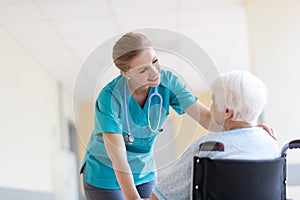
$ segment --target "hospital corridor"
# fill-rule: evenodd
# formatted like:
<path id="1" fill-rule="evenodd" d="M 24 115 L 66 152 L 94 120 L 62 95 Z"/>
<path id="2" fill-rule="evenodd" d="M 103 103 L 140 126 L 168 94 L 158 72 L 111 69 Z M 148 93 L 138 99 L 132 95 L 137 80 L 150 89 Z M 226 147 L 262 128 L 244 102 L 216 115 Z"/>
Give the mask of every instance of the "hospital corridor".
<path id="1" fill-rule="evenodd" d="M 82 200 L 105 199 L 151 199 L 178 199 L 221 199 L 209 195 L 205 198 L 194 195 L 199 186 L 189 173 L 188 178 L 177 181 L 170 174 L 184 173 L 183 168 L 196 175 L 196 167 L 205 156 L 195 157 L 194 165 L 184 164 L 186 158 L 192 162 L 195 154 L 191 150 L 196 141 L 214 138 L 209 134 L 220 133 L 213 143 L 205 143 L 198 151 L 222 151 L 231 150 L 226 142 L 245 147 L 250 144 L 250 151 L 258 151 L 259 144 L 264 141 L 239 143 L 233 139 L 224 139 L 225 143 L 219 143 L 226 131 L 237 130 L 243 134 L 243 129 L 259 130 L 270 143 L 265 143 L 264 151 L 257 154 L 259 158 L 267 159 L 274 143 L 278 146 L 278 157 L 283 146 L 294 140 L 281 162 L 280 174 L 272 175 L 271 168 L 265 167 L 263 175 L 269 171 L 270 179 L 277 177 L 281 180 L 278 193 L 286 193 L 286 197 L 277 197 L 282 200 L 300 200 L 300 103 L 300 58 L 300 0 L 126 0 L 0 0 L 0 157 L 0 200 Z M 258 110 L 255 120 L 248 123 L 235 116 L 235 109 L 248 113 Z M 187 187 L 185 197 L 173 193 L 167 187 L 175 182 L 174 188 Z M 252 184 L 259 193 L 264 190 L 263 181 Z M 226 76 L 236 78 L 231 85 L 226 85 Z M 229 98 L 230 92 L 242 95 L 240 99 Z M 218 180 L 217 172 L 212 172 L 212 184 Z M 224 114 L 220 113 L 220 105 L 224 105 Z M 286 182 L 282 180 L 286 168 Z M 249 110 L 243 108 L 247 104 L 251 105 Z M 223 76 L 222 84 L 216 85 Z M 225 103 L 218 102 L 223 96 Z M 230 166 L 225 173 L 232 171 Z M 236 184 L 233 189 L 240 190 Z M 233 122 L 229 128 L 228 121 Z M 266 102 L 262 96 L 266 94 Z"/>

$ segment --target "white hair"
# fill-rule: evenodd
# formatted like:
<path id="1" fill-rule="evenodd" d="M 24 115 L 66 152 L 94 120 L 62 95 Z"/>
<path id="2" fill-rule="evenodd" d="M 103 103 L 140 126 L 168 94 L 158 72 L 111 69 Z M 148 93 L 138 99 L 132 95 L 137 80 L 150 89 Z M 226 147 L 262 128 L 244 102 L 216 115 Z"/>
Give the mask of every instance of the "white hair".
<path id="1" fill-rule="evenodd" d="M 263 82 L 258 78 L 252 74 L 248 72 L 244 71 L 234 71 L 222 74 L 213 84 L 212 89 L 212 93 L 214 96 L 214 103 L 216 104 L 216 108 L 220 111 L 225 111 L 225 109 L 233 109 L 233 114 L 232 121 L 244 121 L 253 124 L 257 123 L 257 120 L 267 102 L 267 95 L 266 88 Z"/>

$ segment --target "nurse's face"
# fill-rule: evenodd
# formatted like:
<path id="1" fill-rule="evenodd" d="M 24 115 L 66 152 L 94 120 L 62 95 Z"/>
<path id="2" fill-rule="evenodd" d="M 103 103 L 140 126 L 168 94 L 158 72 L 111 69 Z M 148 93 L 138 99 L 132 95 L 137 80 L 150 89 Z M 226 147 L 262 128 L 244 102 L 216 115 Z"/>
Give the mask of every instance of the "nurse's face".
<path id="1" fill-rule="evenodd" d="M 160 82 L 160 67 L 159 63 L 158 58 L 155 51 L 151 48 L 143 51 L 137 56 L 132 59 L 129 63 L 129 69 L 125 74 L 125 76 L 130 78 L 130 82 L 135 82 L 135 83 L 138 87 L 145 86 L 153 87 L 158 85 Z"/>

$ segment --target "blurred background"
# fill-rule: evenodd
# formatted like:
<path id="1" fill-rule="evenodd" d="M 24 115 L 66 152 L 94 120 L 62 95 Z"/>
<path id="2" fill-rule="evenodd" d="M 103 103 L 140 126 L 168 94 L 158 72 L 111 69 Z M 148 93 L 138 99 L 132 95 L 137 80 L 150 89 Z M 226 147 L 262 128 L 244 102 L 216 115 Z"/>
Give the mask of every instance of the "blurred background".
<path id="1" fill-rule="evenodd" d="M 1 93 L 0 104 L 0 154 L 1 158 L 0 171 L 0 199 L 79 200 L 84 198 L 80 182 L 79 167 L 83 157 L 88 140 L 93 129 L 93 109 L 94 99 L 84 93 L 74 99 L 73 95 L 74 85 L 83 63 L 94 49 L 117 34 L 144 28 L 156 28 L 172 30 L 186 36 L 202 47 L 214 63 L 220 73 L 238 69 L 250 71 L 262 79 L 268 88 L 269 100 L 261 120 L 275 130 L 280 148 L 289 141 L 300 137 L 298 123 L 300 108 L 299 104 L 300 100 L 299 90 L 300 80 L 300 0 L 154 0 L 150 1 L 140 0 L 0 0 L 0 89 Z M 171 112 L 164 132 L 157 141 L 156 148 L 160 148 L 165 145 L 165 152 L 156 156 L 160 179 L 166 174 L 174 162 L 191 143 L 206 132 L 188 117 L 175 115 Z M 162 55 L 162 61 L 186 80 L 193 93 L 206 105 L 210 106 L 210 95 L 208 89 L 192 77 L 193 73 L 185 67 L 186 63 L 177 58 Z M 299 186 L 298 186 L 300 162 L 299 152 L 291 150 L 288 154 L 288 196 L 300 199 Z M 99 88 L 119 73 L 112 65 L 106 72 L 105 81 L 100 80 L 99 85 L 86 85 L 87 89 L 94 90 L 96 96 Z M 164 38 L 167 42 L 175 44 L 180 41 Z"/>

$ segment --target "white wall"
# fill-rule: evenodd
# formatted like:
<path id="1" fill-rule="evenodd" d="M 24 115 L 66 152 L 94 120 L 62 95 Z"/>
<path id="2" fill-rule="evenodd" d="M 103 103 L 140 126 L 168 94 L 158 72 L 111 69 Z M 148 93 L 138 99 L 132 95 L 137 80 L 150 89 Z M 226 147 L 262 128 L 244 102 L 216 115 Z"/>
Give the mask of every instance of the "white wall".
<path id="1" fill-rule="evenodd" d="M 58 134 L 58 120 L 57 116 L 58 108 L 56 94 L 57 96 L 57 90 L 55 82 L 45 74 L 33 60 L 23 53 L 22 49 L 15 45 L 14 41 L 5 34 L 2 30 L 0 36 L 1 49 L 0 70 L 1 82 L 0 86 L 1 96 L 0 113 L 1 121 L 1 133 L 0 148 L 1 162 L 0 169 L 1 173 L 0 186 L 13 187 L 31 190 L 50 191 L 51 185 L 50 168 L 51 164 L 49 158 L 54 136 Z"/>
<path id="2" fill-rule="evenodd" d="M 61 196 L 65 193 L 67 181 L 64 176 L 66 169 L 68 156 L 68 141 L 66 125 L 67 125 L 67 119 L 72 120 L 72 101 L 68 94 L 61 90 L 57 82 L 39 65 L 38 61 L 34 60 L 25 50 L 16 45 L 14 38 L 9 37 L 7 33 L 0 28 L 0 89 L 1 93 L 0 104 L 0 131 L 1 135 L 0 146 L 0 155 L 1 159 L 0 172 L 1 176 L 0 181 L 0 187 L 5 188 L 12 188 L 33 191 L 39 191 L 53 194 L 54 199 L 68 199 Z M 55 162 L 59 160 L 61 163 Z"/>
<path id="3" fill-rule="evenodd" d="M 279 141 L 281 144 L 293 138 L 300 137 L 300 127 L 298 126 L 300 109 L 299 103 L 300 99 L 299 87 L 300 83 L 300 61 L 299 57 L 300 49 L 300 1 L 296 0 L 248 0 L 247 7 L 248 13 L 249 29 L 252 63 L 254 69 L 254 73 L 261 77 L 267 86 L 269 93 L 269 100 L 265 115 L 267 122 L 271 124 L 275 129 L 278 135 Z"/>
<path id="4" fill-rule="evenodd" d="M 300 49 L 300 0 L 248 0 L 246 4 L 248 16 L 250 41 L 252 64 L 254 68 L 254 73 L 258 75 L 266 84 L 269 94 L 269 99 L 265 114 L 266 122 L 277 131 L 278 141 L 280 146 L 289 141 L 296 138 L 300 138 L 299 116 L 300 110 L 299 104 L 300 100 L 299 86 L 300 84 L 300 61 L 299 57 Z M 300 151 L 288 151 L 288 163 L 297 163 L 300 168 Z M 288 189 L 295 194 L 290 197 L 300 197 L 299 188 L 297 193 L 292 187 Z M 298 170 L 294 175 L 300 174 Z"/>

